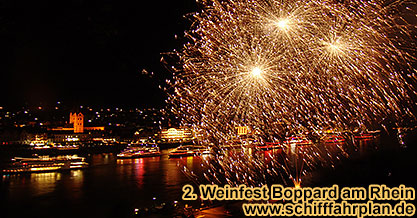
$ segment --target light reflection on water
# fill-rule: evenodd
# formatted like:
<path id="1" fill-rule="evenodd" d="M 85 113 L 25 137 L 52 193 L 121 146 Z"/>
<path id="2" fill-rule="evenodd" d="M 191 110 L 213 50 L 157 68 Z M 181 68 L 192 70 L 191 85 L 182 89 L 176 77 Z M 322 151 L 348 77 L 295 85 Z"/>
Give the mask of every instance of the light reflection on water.
<path id="1" fill-rule="evenodd" d="M 1 182 L 0 196 L 3 203 L 0 208 L 4 212 L 1 217 L 40 216 L 49 217 L 53 214 L 58 214 L 62 217 L 128 217 L 134 208 L 148 207 L 156 201 L 170 203 L 181 198 L 183 185 L 191 183 L 181 171 L 184 166 L 198 174 L 201 170 L 201 157 L 188 157 L 172 159 L 168 159 L 168 151 L 163 151 L 163 155 L 159 157 L 153 157 L 134 159 L 118 159 L 112 154 L 101 154 L 86 156 L 90 166 L 83 170 L 3 176 Z M 332 144 L 323 146 L 329 154 L 343 157 L 348 148 L 343 144 Z M 264 151 L 265 162 L 270 162 L 272 157 L 283 157 L 288 151 L 280 150 Z M 366 142 L 360 142 L 352 148 L 362 155 L 375 147 Z M 249 149 L 249 153 L 255 152 Z"/>
<path id="2" fill-rule="evenodd" d="M 155 201 L 162 202 L 172 202 L 181 198 L 182 186 L 190 182 L 180 170 L 180 166 L 184 165 L 193 170 L 199 170 L 201 161 L 198 157 L 168 159 L 167 151 L 163 151 L 163 156 L 157 157 L 118 160 L 113 154 L 99 154 L 86 157 L 90 165 L 87 169 L 69 171 L 29 174 L 3 176 L 1 182 L 0 196 L 3 203 L 0 208 L 6 215 L 0 217 L 41 216 L 46 216 L 54 214 L 59 214 L 65 217 L 125 217 L 130 215 L 135 207 L 147 207 Z"/>
<path id="3" fill-rule="evenodd" d="M 50 172 L 46 173 L 36 173 L 30 174 L 30 183 L 33 187 L 32 188 L 36 193 L 36 195 L 40 195 L 49 193 L 55 190 L 56 185 L 59 180 L 61 179 L 61 173 L 55 172 Z"/>

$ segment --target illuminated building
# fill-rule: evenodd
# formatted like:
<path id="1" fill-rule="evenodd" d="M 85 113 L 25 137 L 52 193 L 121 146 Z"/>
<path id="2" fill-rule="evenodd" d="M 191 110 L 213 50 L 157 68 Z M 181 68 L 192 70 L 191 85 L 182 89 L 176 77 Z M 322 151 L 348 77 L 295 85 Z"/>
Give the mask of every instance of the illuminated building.
<path id="1" fill-rule="evenodd" d="M 93 127 L 84 127 L 84 114 L 80 113 L 70 113 L 69 119 L 69 123 L 73 127 L 67 126 L 61 127 L 57 127 L 49 129 L 48 130 L 52 131 L 51 137 L 56 144 L 60 145 L 66 145 L 77 146 L 90 140 L 95 137 L 102 137 L 103 133 L 101 132 L 105 130 L 105 126 Z"/>
<path id="2" fill-rule="evenodd" d="M 85 131 L 104 131 L 105 127 L 104 126 L 94 127 L 84 127 L 84 116 L 81 112 L 79 113 L 70 113 L 70 116 L 69 123 L 74 125 L 72 126 L 74 127 L 59 127 L 50 129 L 50 130 L 55 131 L 72 131 L 75 133 L 82 133 Z"/>
<path id="3" fill-rule="evenodd" d="M 162 130 L 160 136 L 161 140 L 167 142 L 182 142 L 191 141 L 194 137 L 193 133 L 191 130 L 183 128 L 182 129 L 170 128 L 168 129 Z"/>
<path id="4" fill-rule="evenodd" d="M 247 135 L 248 133 L 248 128 L 245 126 L 241 126 L 237 127 L 234 127 L 237 129 L 237 133 L 240 137 L 242 135 Z"/>
<path id="5" fill-rule="evenodd" d="M 53 141 L 56 143 L 63 144 L 78 144 L 81 142 L 88 140 L 89 136 L 88 134 L 81 134 L 61 132 L 60 133 L 56 133 L 52 134 Z"/>
<path id="6" fill-rule="evenodd" d="M 42 148 L 49 148 L 54 145 L 52 141 L 48 139 L 46 134 L 29 134 L 27 133 L 23 135 L 24 139 L 23 141 L 22 139 L 22 143 L 28 145 L 29 145 L 37 149 Z"/>
<path id="7" fill-rule="evenodd" d="M 73 125 L 74 133 L 83 133 L 84 131 L 84 115 L 81 113 L 70 113 L 70 124 L 72 123 Z"/>

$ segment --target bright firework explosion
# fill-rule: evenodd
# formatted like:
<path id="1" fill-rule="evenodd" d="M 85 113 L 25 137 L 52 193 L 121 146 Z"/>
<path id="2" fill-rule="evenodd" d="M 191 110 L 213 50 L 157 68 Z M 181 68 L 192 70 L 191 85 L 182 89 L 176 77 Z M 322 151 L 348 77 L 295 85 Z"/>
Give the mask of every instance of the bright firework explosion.
<path id="1" fill-rule="evenodd" d="M 329 1 L 241 0 L 219 1 L 214 0 L 201 2 L 203 10 L 192 17 L 194 23 L 185 36 L 190 40 L 176 55 L 179 60 L 179 66 L 174 67 L 174 81 L 171 85 L 175 92 L 168 101 L 174 103 L 174 111 L 182 120 L 182 124 L 193 128 L 207 140 L 217 146 L 228 143 L 236 134 L 236 126 L 247 126 L 258 139 L 265 141 L 274 141 L 278 138 L 300 132 L 321 130 L 326 128 L 351 129 L 359 127 L 373 127 L 385 119 L 397 122 L 407 119 L 414 119 L 413 107 L 415 94 L 413 85 L 417 79 L 413 67 L 414 30 L 400 15 L 409 2 L 403 1 L 388 2 L 373 0 Z M 211 164 L 214 168 L 223 169 L 223 174 L 228 183 L 246 183 L 255 177 L 266 177 L 262 170 L 289 169 L 281 166 L 272 168 L 253 160 L 247 156 L 226 158 L 226 154 L 217 157 L 219 166 Z M 304 163 L 314 163 L 322 157 L 314 150 L 303 156 Z M 279 175 L 282 173 L 269 171 L 267 175 Z M 251 173 L 247 171 L 248 167 L 252 169 Z"/>
<path id="2" fill-rule="evenodd" d="M 414 70 L 411 63 L 412 57 L 406 48 L 415 48 L 409 41 L 413 36 L 409 26 L 400 16 L 400 8 L 405 7 L 406 2 L 401 1 L 390 4 L 375 0 L 367 1 L 320 1 L 233 0 L 235 1 L 208 1 L 202 3 L 203 11 L 194 14 L 192 28 L 185 34 L 189 41 L 178 54 L 180 66 L 176 67 L 173 86 L 176 92 L 168 101 L 176 103 L 175 112 L 181 117 L 183 124 L 199 129 L 216 144 L 226 142 L 235 132 L 235 126 L 247 126 L 265 140 L 270 141 L 286 132 L 294 132 L 327 128 L 349 129 L 360 126 L 368 127 L 386 118 L 397 121 L 407 117 L 414 117 L 411 108 L 414 87 L 410 85 L 415 79 Z"/>

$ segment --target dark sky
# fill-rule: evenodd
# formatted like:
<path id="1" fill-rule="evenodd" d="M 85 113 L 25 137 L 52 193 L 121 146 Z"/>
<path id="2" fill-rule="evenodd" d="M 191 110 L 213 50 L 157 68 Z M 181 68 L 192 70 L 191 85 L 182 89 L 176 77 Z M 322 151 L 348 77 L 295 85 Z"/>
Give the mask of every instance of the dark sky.
<path id="1" fill-rule="evenodd" d="M 97 105 L 157 106 L 163 102 L 163 95 L 158 86 L 168 73 L 160 63 L 161 53 L 181 47 L 181 41 L 174 38 L 176 34 L 181 37 L 190 24 L 182 15 L 196 10 L 195 0 L 155 1 L 134 0 L 130 1 L 112 0 L 98 0 L 94 1 L 80 0 L 53 1 L 35 0 L 28 1 L 12 0 L 0 0 L 0 106 L 24 105 L 35 106 L 39 104 L 50 105 L 58 101 L 76 105 L 84 104 Z M 142 72 L 142 68 L 155 74 L 152 78 Z"/>
<path id="2" fill-rule="evenodd" d="M 194 0 L 132 0 L 128 1 L 120 0 L 0 0 L 0 106 L 21 106 L 25 104 L 29 106 L 48 105 L 61 101 L 70 106 L 85 105 L 97 105 L 147 107 L 163 105 L 164 95 L 158 87 L 169 74 L 160 62 L 162 52 L 168 52 L 181 47 L 182 41 L 175 39 L 175 35 L 182 37 L 184 30 L 188 30 L 190 23 L 182 16 L 198 9 Z M 152 78 L 141 71 L 144 69 L 155 74 Z M 416 24 L 416 15 L 412 13 L 410 22 Z"/>

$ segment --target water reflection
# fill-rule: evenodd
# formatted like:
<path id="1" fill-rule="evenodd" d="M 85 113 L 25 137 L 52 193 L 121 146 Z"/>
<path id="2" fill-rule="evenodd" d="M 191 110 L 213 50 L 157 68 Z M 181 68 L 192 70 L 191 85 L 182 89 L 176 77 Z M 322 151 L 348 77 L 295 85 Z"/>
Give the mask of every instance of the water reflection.
<path id="1" fill-rule="evenodd" d="M 40 195 L 52 192 L 54 191 L 58 181 L 61 179 L 61 173 L 57 172 L 51 172 L 47 173 L 34 173 L 30 174 L 30 182 L 33 190 L 35 190 L 37 195 Z"/>
<path id="2" fill-rule="evenodd" d="M 73 170 L 71 171 L 70 172 L 70 182 L 69 180 L 70 185 L 65 185 L 66 188 L 68 188 L 69 194 L 72 198 L 76 199 L 80 199 L 82 196 L 82 190 L 84 179 L 84 171 L 82 170 Z"/>
<path id="3" fill-rule="evenodd" d="M 192 168 L 194 157 L 190 156 L 186 158 L 187 160 L 187 166 L 188 168 Z"/>
<path id="4" fill-rule="evenodd" d="M 168 159 L 168 151 L 163 151 L 163 156 L 132 159 L 118 159 L 112 154 L 100 154 L 88 156 L 89 167 L 85 169 L 60 172 L 14 175 L 2 177 L 1 197 L 6 200 L 3 206 L 5 211 L 29 210 L 28 214 L 40 215 L 39 211 L 52 211 L 48 214 L 60 214 L 64 208 L 68 217 L 75 217 L 79 216 L 86 217 L 125 217 L 135 208 L 145 207 L 157 202 L 173 202 L 181 199 L 182 191 L 182 186 L 191 182 L 180 169 L 184 167 L 198 175 L 202 172 L 201 162 L 210 156 L 176 158 Z M 287 168 L 293 166 L 297 172 L 288 172 L 296 181 L 298 176 L 302 176 L 305 168 L 318 163 L 308 162 L 313 159 L 309 157 L 313 155 L 328 159 L 336 158 L 336 162 L 353 154 L 363 155 L 375 149 L 375 142 L 359 141 L 355 143 L 341 143 L 315 144 L 311 146 L 299 147 L 292 149 L 284 148 L 258 152 L 254 149 L 228 150 L 220 158 L 229 158 L 243 154 L 260 158 L 275 169 L 281 169 L 280 164 L 289 164 Z M 28 209 L 26 205 L 31 205 L 32 209 Z M 303 158 L 307 162 L 300 162 Z"/>
<path id="5" fill-rule="evenodd" d="M 192 157 L 172 159 L 168 159 L 168 151 L 163 151 L 163 155 L 159 157 L 152 157 L 133 159 L 118 159 L 112 154 L 103 154 L 91 155 L 87 157 L 89 165 L 86 169 L 56 172 L 2 176 L 1 182 L 1 198 L 5 200 L 1 208 L 8 213 L 14 214 L 18 211 L 22 211 L 22 216 L 30 214 L 40 215 L 49 210 L 48 214 L 61 214 L 65 209 L 65 216 L 70 217 L 85 216 L 96 217 L 100 216 L 107 217 L 125 217 L 135 208 L 148 206 L 157 202 L 171 202 L 181 199 L 183 185 L 190 183 L 189 179 L 181 172 L 183 166 L 199 172 L 201 161 L 200 157 Z"/>
<path id="6" fill-rule="evenodd" d="M 138 188 L 143 188 L 144 180 L 145 169 L 144 168 L 144 160 L 143 158 L 139 158 L 134 160 L 134 171 L 136 179 L 136 183 L 138 186 Z"/>
<path id="7" fill-rule="evenodd" d="M 57 187 L 61 185 L 67 190 L 68 194 L 76 198 L 79 197 L 80 191 L 83 184 L 83 170 L 73 170 L 68 172 L 55 172 L 37 173 L 27 174 L 5 175 L 2 176 L 2 184 L 7 185 L 9 197 L 24 196 L 40 196 L 47 195 L 53 193 L 57 191 Z"/>

